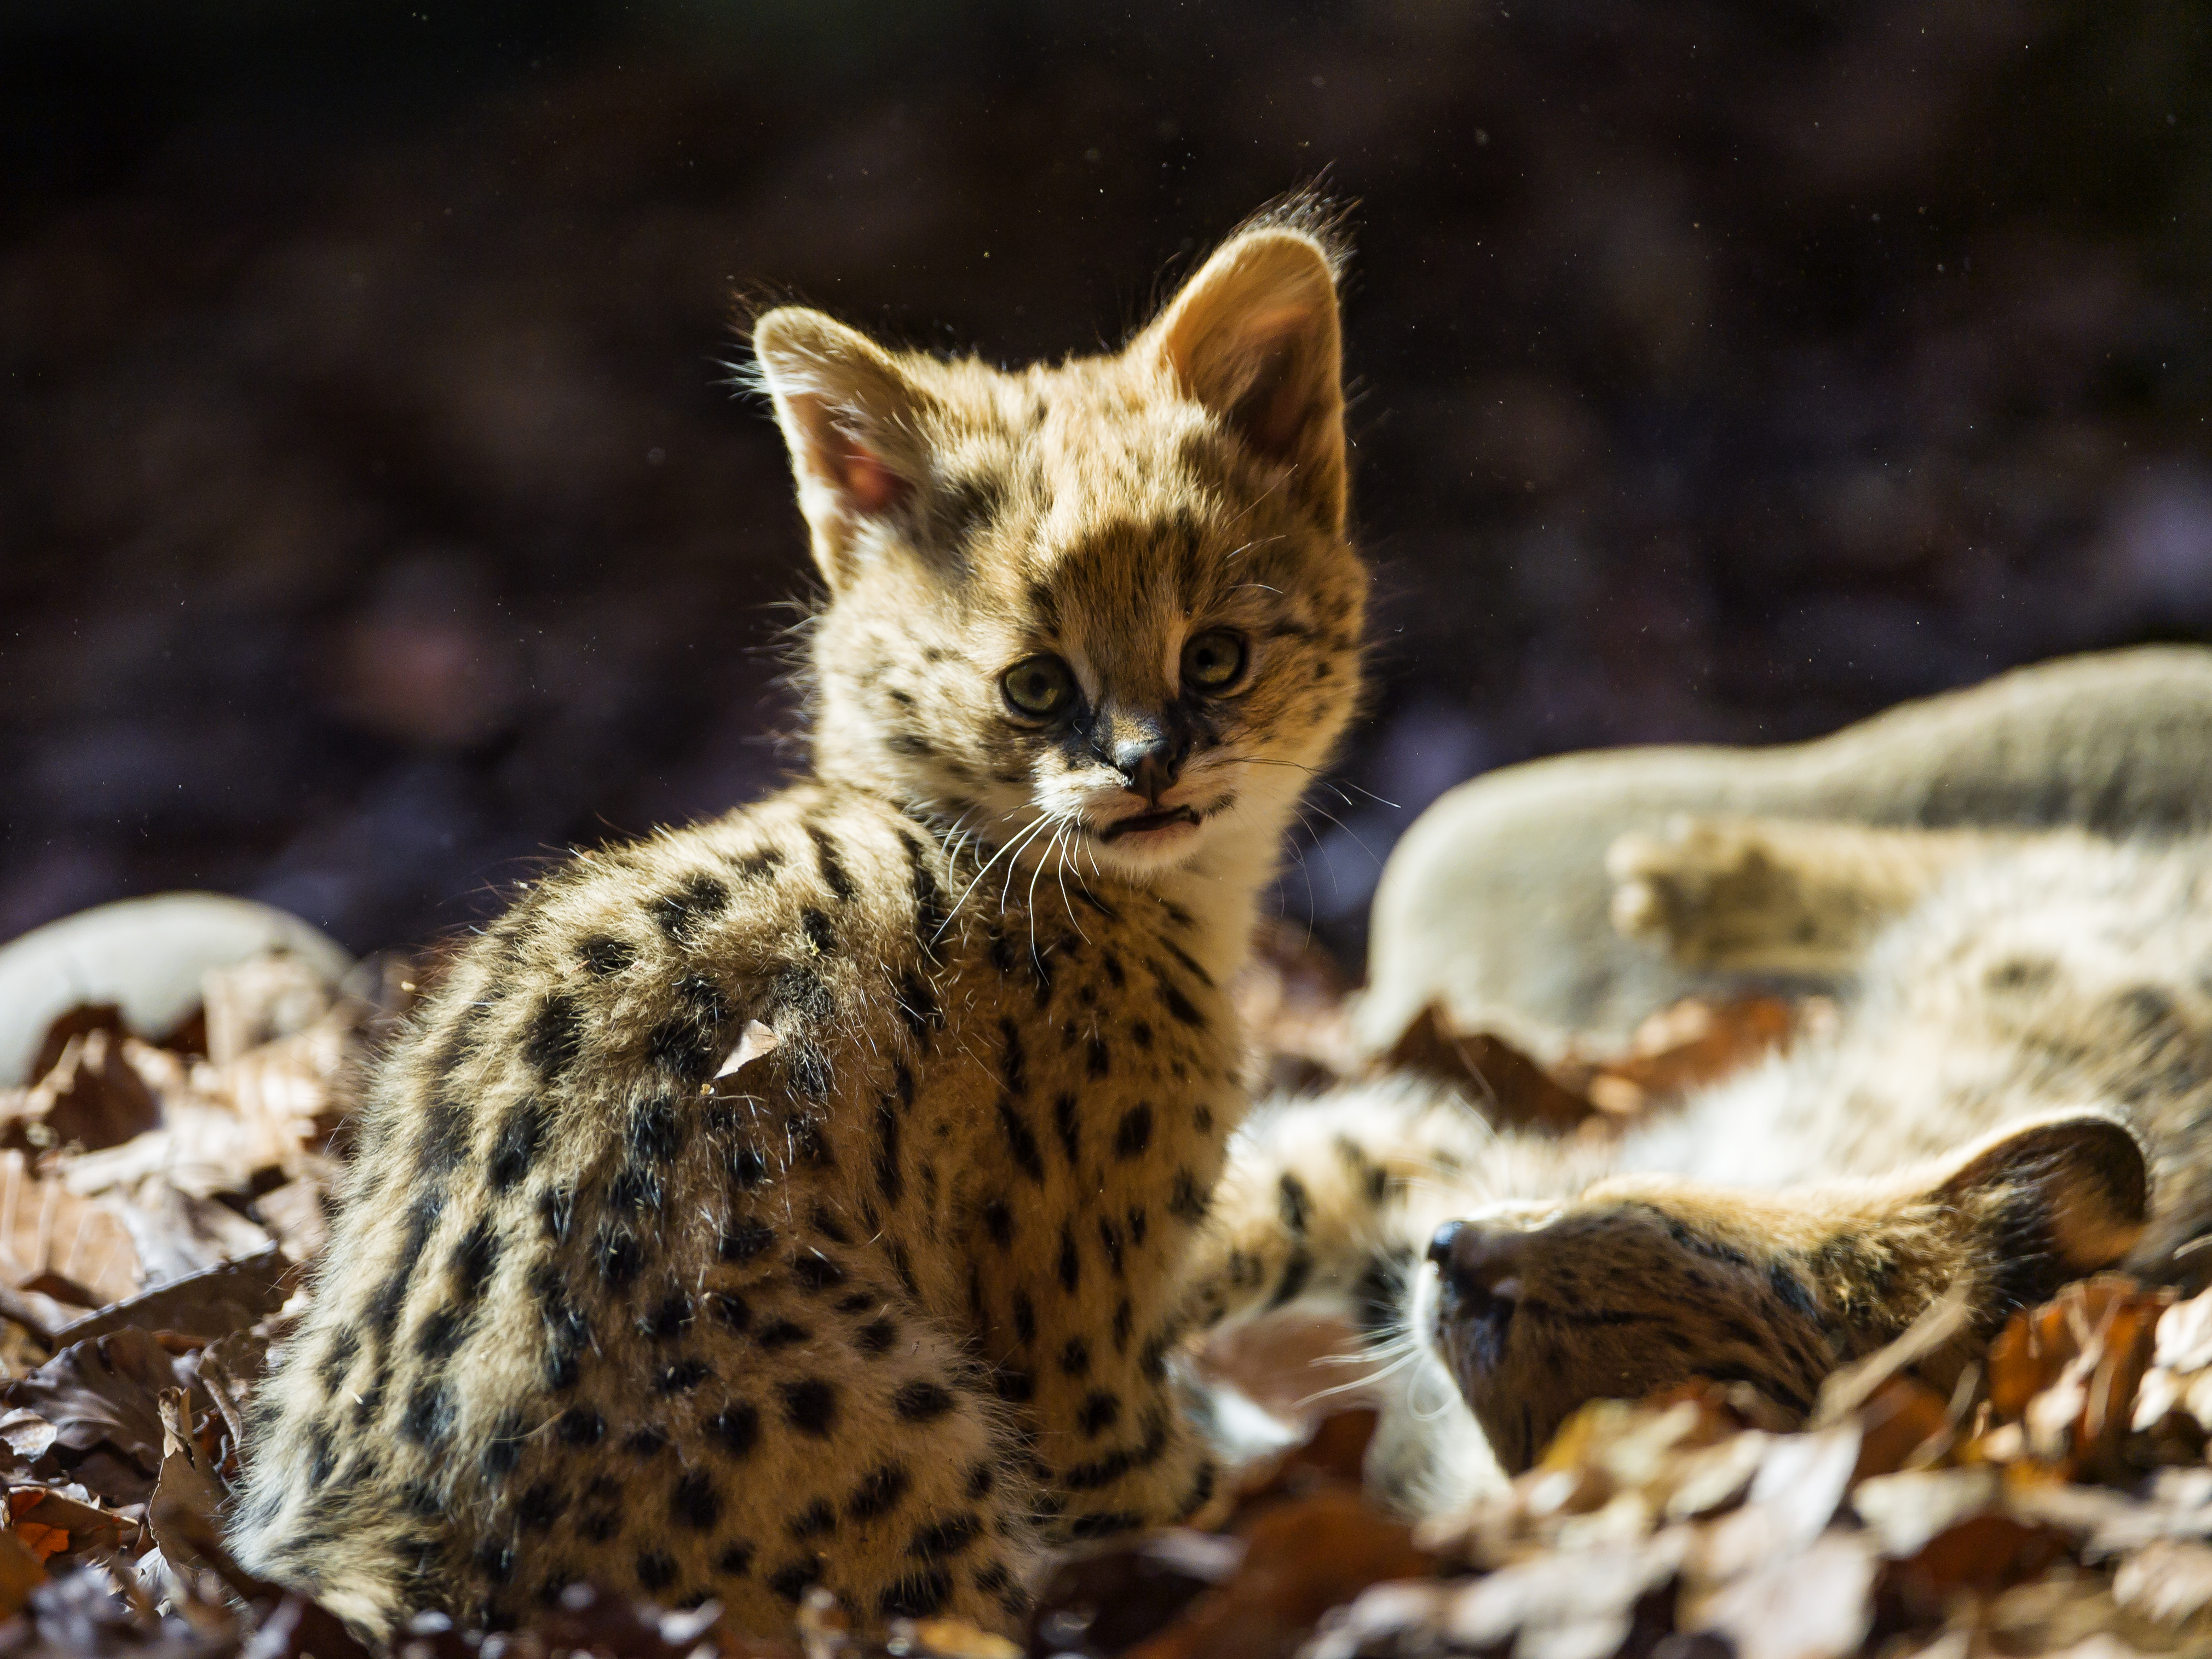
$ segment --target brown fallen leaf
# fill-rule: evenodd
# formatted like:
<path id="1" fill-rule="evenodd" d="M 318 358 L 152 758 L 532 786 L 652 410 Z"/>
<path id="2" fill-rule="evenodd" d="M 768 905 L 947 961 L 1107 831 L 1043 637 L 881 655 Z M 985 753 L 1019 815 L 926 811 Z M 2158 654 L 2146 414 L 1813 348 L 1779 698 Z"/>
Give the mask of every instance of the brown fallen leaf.
<path id="1" fill-rule="evenodd" d="M 88 1551 L 106 1554 L 136 1547 L 142 1530 L 134 1520 L 64 1492 L 35 1486 L 15 1486 L 8 1494 L 9 1522 L 20 1533 L 34 1525 L 62 1540 L 59 1553 L 70 1554 Z"/>
<path id="2" fill-rule="evenodd" d="M 1541 1065 L 1502 1037 L 1489 1032 L 1463 1033 L 1454 1029 L 1448 1012 L 1434 1002 L 1421 1011 L 1376 1064 L 1376 1070 L 1413 1073 L 1438 1080 L 1469 1096 L 1493 1122 L 1561 1133 L 1573 1129 L 1594 1115 L 1595 1109 L 1588 1097 L 1559 1082 Z"/>
<path id="3" fill-rule="evenodd" d="M 209 1341 L 246 1329 L 280 1309 L 293 1286 L 297 1272 L 288 1257 L 273 1244 L 254 1255 L 222 1262 L 112 1304 L 53 1333 L 57 1346 L 66 1346 L 130 1327 L 146 1331 L 169 1331 Z"/>
<path id="4" fill-rule="evenodd" d="M 21 1152 L 0 1150 L 0 1276 L 18 1287 L 44 1273 L 53 1273 L 80 1287 L 88 1299 L 81 1305 L 91 1308 L 132 1293 L 138 1283 L 138 1257 L 128 1228 L 112 1209 L 70 1192 L 64 1182 L 37 1171 Z M 51 1326 L 65 1324 L 70 1316 L 58 1316 L 49 1310 Z"/>
<path id="5" fill-rule="evenodd" d="M 2120 1451 L 2135 1419 L 2135 1393 L 2151 1366 L 2159 1322 L 2176 1297 L 2170 1289 L 2145 1290 L 2124 1275 L 2107 1273 L 2065 1286 L 2052 1301 L 2016 1315 L 1990 1347 L 1988 1398 L 1997 1419 L 2021 1425 L 2026 1452 L 2063 1472 L 2100 1479 L 2124 1479 L 2130 1474 Z"/>
<path id="6" fill-rule="evenodd" d="M 112 1502 L 142 1502 L 150 1493 L 161 1464 L 162 1437 L 157 1401 L 178 1380 L 170 1355 L 146 1331 L 127 1328 L 65 1347 L 39 1370 L 0 1387 L 0 1404 L 28 1409 L 56 1427 L 56 1437 L 46 1457 Z"/>
<path id="7" fill-rule="evenodd" d="M 182 1572 L 212 1569 L 200 1553 L 196 1540 L 221 1528 L 217 1518 L 225 1495 L 191 1432 L 190 1404 L 185 1389 L 173 1389 L 162 1392 L 157 1403 L 163 1435 L 163 1453 L 158 1478 L 147 1507 L 147 1524 L 167 1563 Z"/>
<path id="8" fill-rule="evenodd" d="M 1229 1581 L 1243 1561 L 1246 1547 L 1240 1540 L 1172 1528 L 1061 1553 L 1041 1582 L 1028 1626 L 1028 1644 L 1034 1651 L 1114 1656 L 1162 1631 L 1206 1589 Z"/>
<path id="9" fill-rule="evenodd" d="M 33 1590 L 46 1582 L 47 1575 L 40 1554 L 23 1538 L 11 1529 L 0 1532 L 0 1618 L 12 1619 L 22 1611 Z"/>
<path id="10" fill-rule="evenodd" d="M 1635 1115 L 1658 1103 L 1713 1082 L 1787 1044 L 1798 1024 L 1798 1011 L 1790 1002 L 1773 996 L 1749 995 L 1717 1003 L 1689 998 L 1647 1017 L 1633 1033 L 1626 1054 L 1586 1060 L 1573 1056 L 1559 1068 L 1561 1083 L 1582 1091 L 1601 1109 L 1615 1116 Z"/>
<path id="11" fill-rule="evenodd" d="M 15 1091 L 0 1119 L 0 1143 L 24 1151 L 38 1151 L 70 1145 L 90 1148 L 115 1146 L 160 1124 L 161 1108 L 152 1090 L 125 1056 L 125 1039 L 119 1030 L 94 1026 L 69 1038 L 54 1062 L 28 1090 Z"/>
<path id="12" fill-rule="evenodd" d="M 1128 1651 L 1128 1659 L 1286 1659 L 1303 1645 L 1319 1616 L 1377 1581 L 1429 1576 L 1436 1558 L 1414 1546 L 1409 1528 L 1379 1514 L 1356 1493 L 1335 1487 L 1263 1510 L 1242 1527 L 1247 1553 L 1229 1582 L 1199 1596 L 1182 1619 Z"/>

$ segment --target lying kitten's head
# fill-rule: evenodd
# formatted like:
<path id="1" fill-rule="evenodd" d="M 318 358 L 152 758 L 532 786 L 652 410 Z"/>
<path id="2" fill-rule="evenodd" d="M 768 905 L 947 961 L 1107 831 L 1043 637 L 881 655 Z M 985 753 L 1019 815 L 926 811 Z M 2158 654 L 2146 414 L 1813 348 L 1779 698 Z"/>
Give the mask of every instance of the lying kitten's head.
<path id="1" fill-rule="evenodd" d="M 1664 1176 L 1616 1176 L 1562 1204 L 1499 1206 L 1496 1212 L 1440 1228 L 1429 1252 L 1436 1270 L 1417 1286 L 1416 1325 L 1433 1340 L 1506 1471 L 1528 1468 L 1567 1415 L 1593 1398 L 1636 1399 L 1692 1376 L 1748 1382 L 1796 1414 L 1808 1412 L 1831 1372 L 1893 1340 L 1948 1286 L 1964 1291 L 1971 1317 L 1963 1331 L 1924 1355 L 1916 1368 L 1942 1386 L 2016 1308 L 2045 1299 L 2063 1282 L 2121 1260 L 2143 1231 L 2148 1182 L 2142 1149 L 2125 1126 L 2100 1115 L 2075 1115 L 2005 1130 L 1942 1164 L 1890 1179 L 1762 1192 L 1708 1188 Z"/>
<path id="2" fill-rule="evenodd" d="M 1333 249 L 1309 230 L 1280 222 L 1246 230 L 1218 251 L 1152 324 L 1117 355 L 1010 371 L 888 350 L 814 311 L 783 307 L 760 318 L 753 335 L 761 374 L 792 451 L 799 496 L 830 597 L 811 643 L 823 772 L 869 784 L 981 837 L 1135 876 L 1179 865 L 1235 827 L 1276 837 L 1291 805 L 1340 732 L 1356 701 L 1364 576 L 1345 538 L 1346 475 Z"/>

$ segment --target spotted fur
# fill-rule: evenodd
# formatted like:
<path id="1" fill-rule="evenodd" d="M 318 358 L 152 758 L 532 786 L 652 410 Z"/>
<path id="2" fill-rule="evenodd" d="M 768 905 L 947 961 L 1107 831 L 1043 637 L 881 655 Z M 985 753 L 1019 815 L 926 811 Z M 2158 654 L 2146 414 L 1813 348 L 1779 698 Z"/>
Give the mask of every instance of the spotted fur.
<path id="1" fill-rule="evenodd" d="M 1954 1286 L 1970 1314 L 1962 1332 L 1921 1360 L 1923 1373 L 1943 1383 L 2011 1312 L 2085 1272 L 2123 1261 L 2151 1273 L 2203 1273 L 2202 1253 L 2179 1249 L 2212 1225 L 2212 1191 L 2203 1175 L 2212 1124 L 2212 844 L 2123 845 L 2071 835 L 1972 846 L 1949 836 L 1912 848 L 1910 833 L 1741 823 L 1675 838 L 1688 860 L 1725 842 L 1731 870 L 1755 854 L 1759 880 L 1706 884 L 1706 900 L 1843 915 L 1852 870 L 1874 871 L 1858 907 L 1889 912 L 1886 930 L 1857 916 L 1829 933 L 1875 933 L 1839 1028 L 1633 1132 L 1612 1151 L 1491 1129 L 1456 1099 L 1401 1085 L 1264 1108 L 1239 1132 L 1187 1297 L 1194 1322 L 1219 1329 L 1290 1308 L 1356 1322 L 1397 1364 L 1370 1473 L 1390 1499 L 1410 1510 L 1444 1507 L 1534 1460 L 1566 1413 L 1592 1397 L 1634 1397 L 1693 1375 L 1748 1382 L 1787 1411 L 1806 1412 L 1835 1369 L 1889 1342 Z M 1695 916 L 1659 844 L 1639 837 L 1623 880 L 1669 879 L 1679 921 L 1700 939 L 1795 938 L 1757 918 Z"/>
<path id="2" fill-rule="evenodd" d="M 1238 1034 L 1225 995 L 1291 805 L 1341 730 L 1355 694 L 1364 576 L 1346 542 L 1333 251 L 1293 214 L 1233 238 L 1123 353 L 1012 372 L 890 352 L 811 312 L 777 310 L 756 326 L 762 379 L 787 437 L 828 599 L 811 633 L 816 776 L 726 818 L 576 857 L 529 890 L 456 961 L 381 1066 L 308 1316 L 259 1401 L 232 1540 L 252 1569 L 307 1588 L 371 1635 L 422 1606 L 496 1627 L 583 1579 L 675 1604 L 716 1598 L 745 1629 L 779 1631 L 809 1587 L 826 1585 L 862 1623 L 943 1612 L 1010 1627 L 1041 1546 L 1182 1518 L 1208 1501 L 1213 1468 L 1166 1392 L 1178 1275 L 1241 1109 Z M 1066 665 L 1080 696 L 1063 720 L 1025 718 L 1001 680 L 1040 652 Z M 1185 645 L 1209 629 L 1243 642 L 1233 683 L 1191 684 Z"/>

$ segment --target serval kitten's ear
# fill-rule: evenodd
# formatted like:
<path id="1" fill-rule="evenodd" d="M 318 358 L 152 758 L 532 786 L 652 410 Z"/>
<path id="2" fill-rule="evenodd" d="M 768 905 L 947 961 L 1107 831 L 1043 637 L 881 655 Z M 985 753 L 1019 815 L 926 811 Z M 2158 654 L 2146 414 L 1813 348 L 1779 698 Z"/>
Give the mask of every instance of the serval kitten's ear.
<path id="1" fill-rule="evenodd" d="M 2039 1302 L 2071 1278 L 2118 1263 L 2136 1244 L 2148 1219 L 2149 1178 L 2144 1154 L 2135 1135 L 2124 1124 L 2106 1116 L 2082 1113 L 2008 1129 L 1970 1149 L 1929 1195 L 1939 1204 L 1971 1219 L 1985 1232 L 1987 1257 L 1998 1286 L 2013 1304 Z"/>
<path id="2" fill-rule="evenodd" d="M 811 526 L 815 556 L 833 592 L 845 586 L 852 573 L 854 535 L 866 522 L 905 505 L 927 472 L 914 415 L 923 398 L 890 356 L 864 336 L 812 310 L 787 306 L 765 313 L 753 327 L 753 344 L 762 384 L 769 395 L 792 457 L 802 510 Z"/>
<path id="3" fill-rule="evenodd" d="M 1187 395 L 1212 410 L 1255 452 L 1291 468 L 1291 488 L 1333 531 L 1341 531 L 1346 509 L 1339 317 L 1334 272 L 1328 252 L 1316 239 L 1291 228 L 1264 228 L 1237 235 L 1214 252 L 1131 349 L 1158 353 Z"/>

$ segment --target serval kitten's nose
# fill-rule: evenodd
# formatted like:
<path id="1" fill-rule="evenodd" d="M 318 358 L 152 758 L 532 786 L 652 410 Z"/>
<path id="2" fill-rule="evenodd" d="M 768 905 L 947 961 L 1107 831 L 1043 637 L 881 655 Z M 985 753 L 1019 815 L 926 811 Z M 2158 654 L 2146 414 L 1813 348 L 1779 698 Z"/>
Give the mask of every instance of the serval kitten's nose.
<path id="1" fill-rule="evenodd" d="M 1161 796 L 1178 780 L 1182 756 L 1178 746 L 1168 738 L 1159 737 L 1145 742 L 1116 745 L 1112 762 L 1127 782 L 1127 787 L 1157 806 Z"/>

